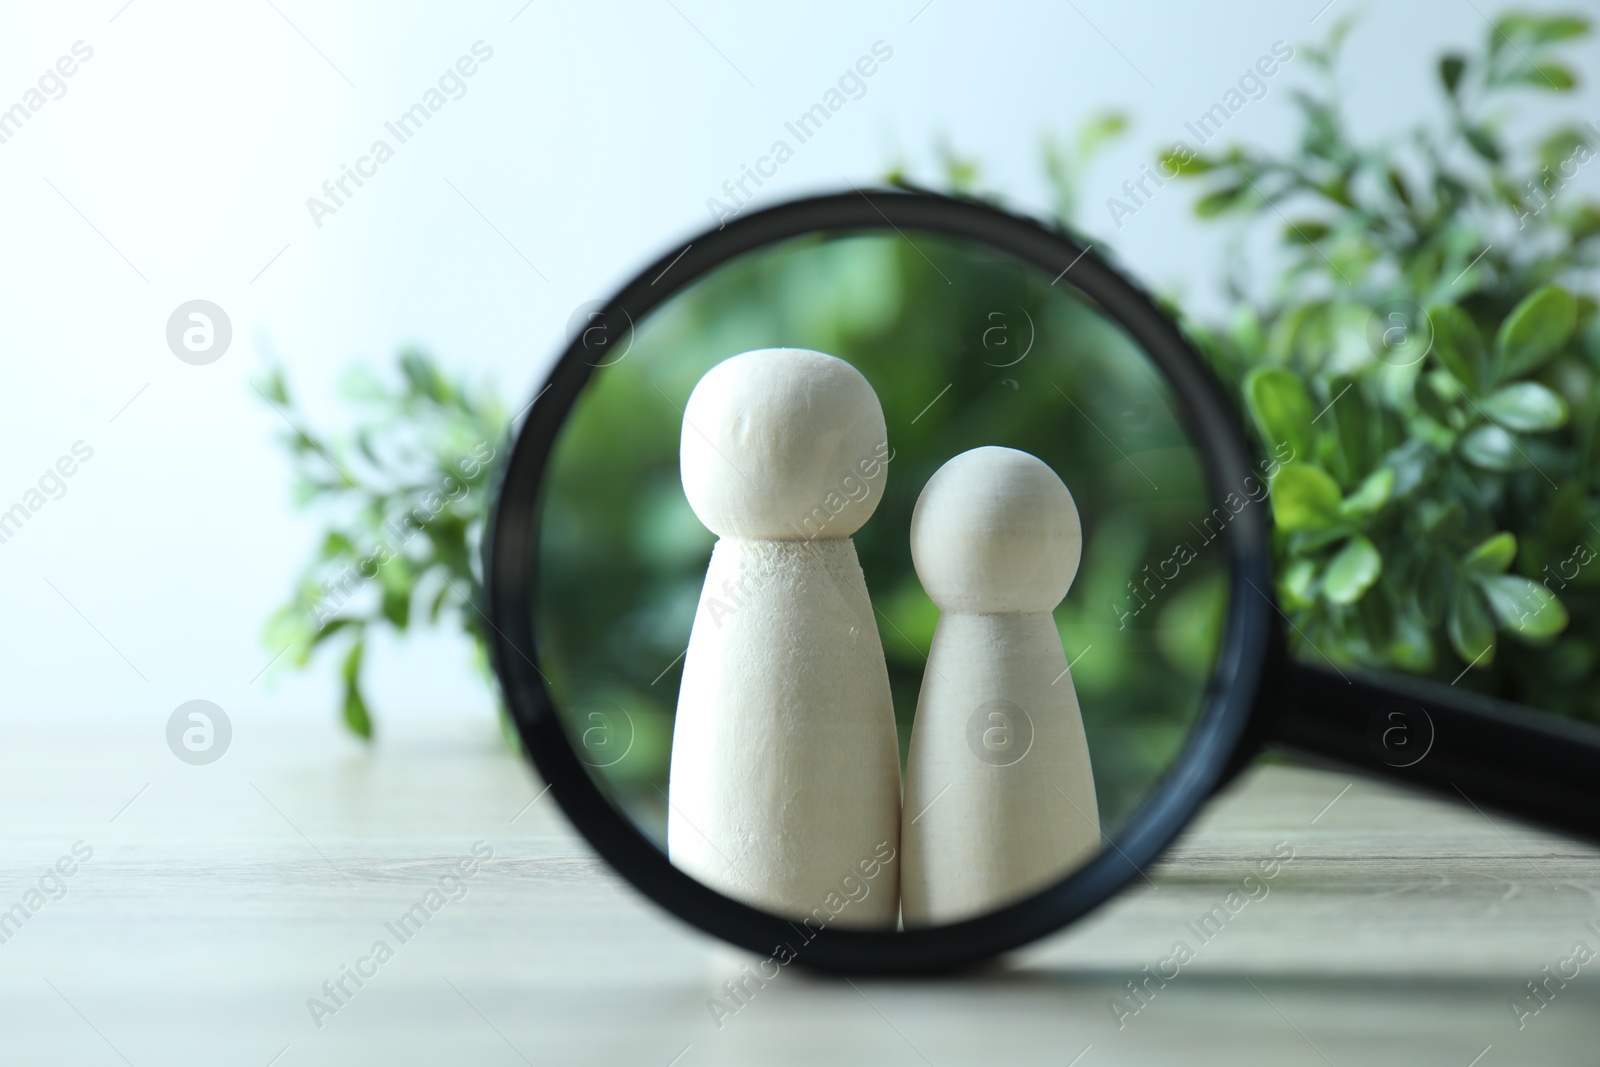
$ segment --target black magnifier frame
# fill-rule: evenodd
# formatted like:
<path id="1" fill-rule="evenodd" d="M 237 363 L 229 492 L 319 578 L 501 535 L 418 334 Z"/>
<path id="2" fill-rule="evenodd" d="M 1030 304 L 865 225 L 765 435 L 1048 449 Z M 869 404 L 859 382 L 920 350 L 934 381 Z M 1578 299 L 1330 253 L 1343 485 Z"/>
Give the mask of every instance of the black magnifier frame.
<path id="1" fill-rule="evenodd" d="M 596 359 L 583 331 L 568 345 L 532 404 L 509 452 L 483 547 L 492 659 L 525 751 L 569 820 L 611 866 L 654 902 L 695 927 L 755 953 L 830 971 L 896 973 L 947 969 L 983 960 L 1056 931 L 1112 897 L 1160 855 L 1212 794 L 1268 743 L 1278 743 L 1348 767 L 1407 781 L 1600 841 L 1600 744 L 1582 728 L 1458 690 L 1307 666 L 1288 658 L 1273 585 L 1267 508 L 1242 509 L 1220 535 L 1229 565 L 1227 610 L 1217 660 L 1195 725 L 1175 761 L 1105 850 L 1064 880 L 1000 910 L 954 924 L 902 932 L 806 927 L 728 898 L 688 875 L 607 799 L 574 749 L 538 666 L 539 644 L 534 624 L 541 493 L 546 467 L 565 419 L 604 357 Z M 590 321 L 628 329 L 687 286 L 735 257 L 805 234 L 894 233 L 912 242 L 917 232 L 965 238 L 1034 266 L 1083 295 L 1136 343 L 1169 385 L 1215 502 L 1252 475 L 1255 456 L 1220 385 L 1172 321 L 1145 292 L 1072 236 L 984 203 L 921 191 L 857 191 L 797 200 L 737 218 L 670 252 L 632 278 Z M 1398 757 L 1389 741 L 1398 726 L 1412 746 Z"/>

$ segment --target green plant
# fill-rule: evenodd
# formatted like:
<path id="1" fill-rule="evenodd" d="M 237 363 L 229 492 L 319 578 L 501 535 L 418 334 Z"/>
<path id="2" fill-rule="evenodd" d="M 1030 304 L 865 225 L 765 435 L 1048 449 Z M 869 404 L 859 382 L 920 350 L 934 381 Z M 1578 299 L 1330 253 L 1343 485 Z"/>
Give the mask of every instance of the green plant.
<path id="1" fill-rule="evenodd" d="M 1275 228 L 1283 266 L 1268 295 L 1252 297 L 1235 253 L 1227 290 L 1238 311 L 1227 325 L 1185 324 L 1223 378 L 1238 384 L 1242 409 L 1268 451 L 1288 442 L 1296 457 L 1272 482 L 1280 600 L 1305 655 L 1431 674 L 1574 715 L 1600 720 L 1600 568 L 1588 567 L 1600 542 L 1599 333 L 1594 298 L 1580 293 L 1597 264 L 1600 207 L 1565 186 L 1594 153 L 1595 127 L 1563 126 L 1528 144 L 1505 116 L 1520 92 L 1566 92 L 1577 82 L 1558 50 L 1589 31 L 1585 18 L 1514 13 L 1497 20 L 1478 54 L 1446 54 L 1437 65 L 1446 118 L 1379 144 L 1356 144 L 1340 116 L 1336 66 L 1345 25 L 1335 30 L 1327 47 L 1300 49 L 1317 77 L 1314 89 L 1292 93 L 1302 123 L 1298 147 L 1287 156 L 1239 146 L 1206 156 L 1178 147 L 1161 158 L 1166 171 L 1206 183 L 1196 214 Z"/>
<path id="2" fill-rule="evenodd" d="M 292 664 L 303 667 L 326 641 L 342 642 L 343 719 L 351 732 L 370 739 L 374 725 L 362 683 L 362 663 L 373 630 L 408 631 L 422 612 L 430 624 L 452 618 L 474 641 L 480 666 L 486 671 L 486 620 L 479 610 L 481 583 L 477 551 L 489 505 L 491 465 L 506 433 L 509 419 L 492 391 L 447 379 L 428 356 L 410 349 L 398 357 L 399 382 L 393 385 L 360 370 L 350 377 L 347 392 L 362 413 L 353 432 L 337 437 L 313 433 L 291 399 L 285 373 L 276 367 L 257 385 L 258 392 L 281 413 L 290 428 L 282 436 L 296 470 L 296 501 L 328 516 L 320 548 L 299 576 L 294 594 L 268 621 L 267 642 Z"/>
<path id="3" fill-rule="evenodd" d="M 1237 314 L 1221 325 L 1179 315 L 1196 344 L 1237 393 L 1240 411 L 1269 455 L 1294 454 L 1272 483 L 1281 599 L 1305 655 L 1431 674 L 1569 714 L 1600 720 L 1600 566 L 1589 567 L 1600 539 L 1600 315 L 1582 288 L 1595 266 L 1600 209 L 1565 186 L 1592 157 L 1595 129 L 1568 125 L 1525 145 L 1501 112 L 1523 91 L 1565 91 L 1577 81 L 1557 52 L 1589 30 L 1584 19 L 1512 14 L 1499 19 L 1480 52 L 1439 60 L 1445 119 L 1378 145 L 1356 145 L 1340 120 L 1336 70 L 1342 25 L 1326 47 L 1300 49 L 1319 84 L 1292 94 L 1303 124 L 1296 150 L 1283 156 L 1240 146 L 1215 154 L 1167 153 L 1166 172 L 1205 183 L 1199 215 L 1274 229 L 1283 260 L 1268 293 L 1252 296 L 1236 250 L 1225 278 Z M 457 467 L 478 442 L 498 443 L 508 422 L 491 394 L 448 383 L 422 355 L 404 354 L 398 391 L 367 381 L 358 391 L 370 413 L 351 439 L 332 442 L 296 430 L 288 438 L 306 500 L 339 514 L 271 632 L 302 666 L 321 643 L 346 630 L 344 718 L 363 737 L 372 731 L 359 673 L 370 626 L 406 630 L 420 604 L 432 620 L 451 615 L 484 648 L 475 550 L 488 504 L 485 471 Z M 567 510 L 586 519 L 551 531 L 548 544 L 581 562 L 553 571 L 568 625 L 551 635 L 601 633 L 611 617 L 600 596 L 621 575 L 650 594 L 602 640 L 568 653 L 614 689 L 570 698 L 625 702 L 644 729 L 626 767 L 637 785 L 663 776 L 673 686 L 660 667 L 680 652 L 707 545 L 666 468 L 658 491 L 639 494 L 602 475 L 672 453 L 640 444 L 677 433 L 674 410 L 649 389 L 628 393 L 627 377 L 574 430 L 593 457 L 596 476 L 575 478 Z M 890 301 L 871 285 L 821 272 L 794 314 L 822 347 L 842 347 L 928 379 L 885 403 L 912 403 L 959 379 L 959 393 L 1001 387 L 967 365 L 930 369 L 922 333 L 981 337 L 991 305 L 970 292 L 951 300 L 923 258 L 906 254 L 871 277 L 902 296 Z M 899 703 L 910 707 L 933 616 L 894 544 L 874 547 L 869 530 L 861 552 L 893 630 L 884 636 Z M 1045 143 L 1045 164 L 1061 223 L 1070 225 L 1090 157 L 1127 127 L 1121 115 L 1092 118 L 1073 144 Z M 1109 634 L 1074 673 L 1087 707 L 1110 704 L 1157 680 Z M 385 541 L 391 522 L 424 504 L 452 476 L 468 489 L 418 528 L 331 617 L 327 597 Z M 687 298 L 678 320 L 724 323 L 728 345 L 753 326 L 737 313 L 764 291 L 762 277 L 738 275 Z M 1104 588 L 1088 599 L 1103 606 L 1138 569 L 1143 542 L 1111 524 L 1085 544 Z M 1173 595 L 1161 632 L 1205 637 L 1221 587 Z M 942 145 L 935 154 L 951 189 L 978 196 L 978 164 Z M 1166 667 L 1204 671 L 1206 644 L 1160 649 Z M 303 424 L 278 373 L 262 389 L 296 427 Z M 1105 621 L 1098 612 L 1062 623 L 1075 640 Z M 980 420 L 965 429 L 977 443 L 1002 432 Z M 902 528 L 886 503 L 875 528 Z M 1055 444 L 1059 431 L 1040 429 L 1036 449 Z M 904 473 L 915 486 L 931 469 Z"/>

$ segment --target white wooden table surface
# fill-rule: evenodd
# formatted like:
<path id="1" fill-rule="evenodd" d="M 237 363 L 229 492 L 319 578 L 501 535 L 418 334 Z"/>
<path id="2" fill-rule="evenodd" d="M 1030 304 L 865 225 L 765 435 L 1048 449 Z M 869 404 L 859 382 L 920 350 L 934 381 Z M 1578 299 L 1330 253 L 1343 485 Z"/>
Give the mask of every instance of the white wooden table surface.
<path id="1" fill-rule="evenodd" d="M 0 910 L 46 882 L 34 914 L 0 946 L 0 1064 L 146 1065 L 675 1064 L 1164 1064 L 1503 1065 L 1600 1063 L 1600 957 L 1586 964 L 1520 1027 L 1511 1003 L 1528 995 L 1524 984 L 1566 966 L 1578 941 L 1600 954 L 1600 853 L 1574 843 L 1337 774 L 1284 767 L 1260 767 L 1231 791 L 1140 886 L 1073 929 L 962 980 L 844 982 L 787 969 L 719 1028 L 706 1005 L 744 958 L 662 914 L 609 872 L 572 833 L 530 775 L 481 725 L 406 723 L 367 753 L 319 720 L 236 722 L 231 750 L 213 766 L 191 767 L 172 757 L 163 740 L 164 713 L 112 722 L 30 721 L 10 725 L 0 761 Z M 494 856 L 404 943 L 387 929 L 482 840 Z M 1208 942 L 1188 927 L 1234 889 L 1282 841 L 1295 857 Z M 308 1003 L 382 940 L 394 953 L 317 1021 Z M 1181 939 L 1194 957 L 1134 1015 L 1125 984 L 1169 956 Z M 79 842 L 94 855 L 58 883 L 47 874 Z"/>

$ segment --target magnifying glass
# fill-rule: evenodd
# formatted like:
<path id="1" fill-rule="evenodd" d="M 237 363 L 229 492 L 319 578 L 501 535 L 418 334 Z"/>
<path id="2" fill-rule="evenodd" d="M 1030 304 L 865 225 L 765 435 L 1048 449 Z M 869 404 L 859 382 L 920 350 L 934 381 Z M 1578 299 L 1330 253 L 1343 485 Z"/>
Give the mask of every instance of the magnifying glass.
<path id="1" fill-rule="evenodd" d="M 608 300 L 574 316 L 573 338 L 516 432 L 484 550 L 495 666 L 524 749 L 577 829 L 631 884 L 684 921 L 778 963 L 847 971 L 912 971 L 968 964 L 1060 929 L 1137 879 L 1216 790 L 1269 744 L 1600 841 L 1600 743 L 1590 729 L 1475 694 L 1412 679 L 1358 675 L 1306 646 L 1289 656 L 1289 620 L 1274 603 L 1270 491 L 1282 471 L 1303 460 L 1288 441 L 1253 445 L 1209 369 L 1154 300 L 1073 237 L 983 203 L 918 192 L 853 190 L 744 215 L 661 257 Z"/>

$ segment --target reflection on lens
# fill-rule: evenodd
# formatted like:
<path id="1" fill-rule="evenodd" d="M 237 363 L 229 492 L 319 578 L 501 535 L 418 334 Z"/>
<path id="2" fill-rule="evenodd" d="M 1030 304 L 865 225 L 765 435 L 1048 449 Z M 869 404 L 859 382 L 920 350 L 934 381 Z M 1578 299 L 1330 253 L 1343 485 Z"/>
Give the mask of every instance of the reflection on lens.
<path id="1" fill-rule="evenodd" d="M 982 915 L 1068 876 L 1118 833 L 1171 765 L 1200 711 L 1226 605 L 1222 535 L 1238 507 L 1215 507 L 1177 401 L 1146 355 L 1098 307 L 1064 281 L 977 243 L 933 233 L 892 231 L 794 238 L 735 258 L 628 326 L 626 360 L 609 353 L 562 427 L 545 475 L 535 621 L 541 664 L 576 751 L 609 797 L 683 869 L 722 893 L 809 927 L 920 928 Z"/>

